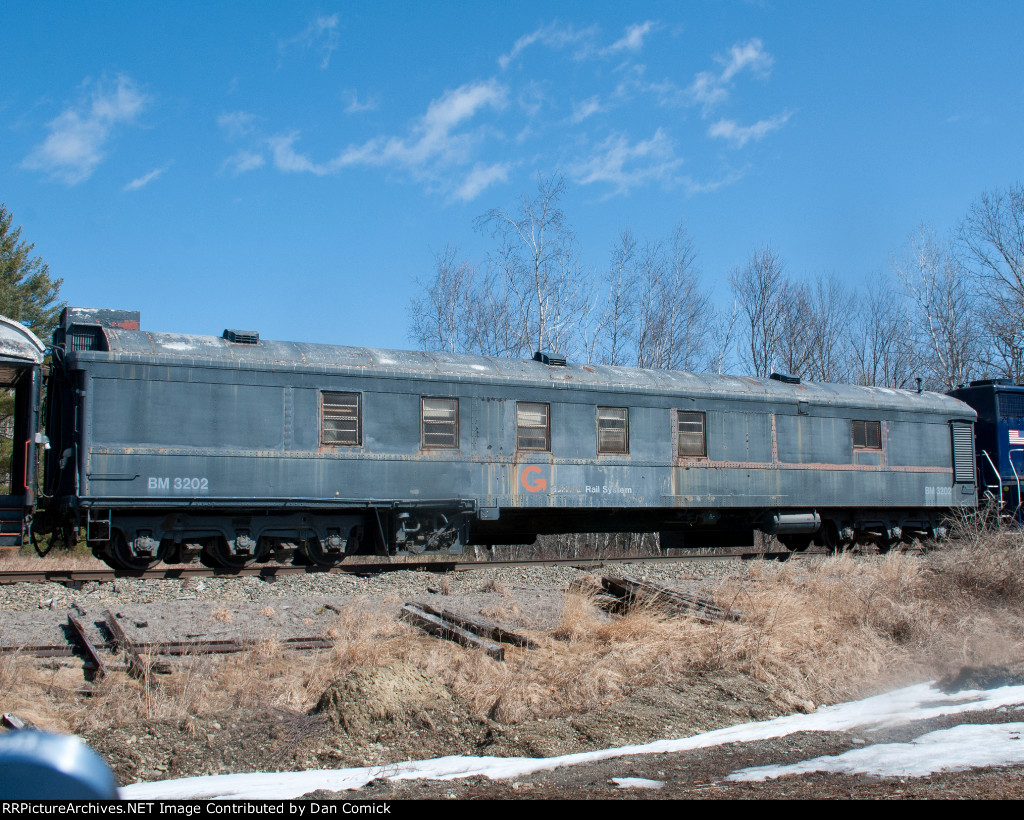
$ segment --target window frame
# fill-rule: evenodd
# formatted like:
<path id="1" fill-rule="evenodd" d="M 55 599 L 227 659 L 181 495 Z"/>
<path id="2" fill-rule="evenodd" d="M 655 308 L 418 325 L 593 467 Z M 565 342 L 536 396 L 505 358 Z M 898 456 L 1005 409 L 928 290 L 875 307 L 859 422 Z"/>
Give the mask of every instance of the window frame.
<path id="1" fill-rule="evenodd" d="M 551 404 L 547 402 L 516 401 L 516 450 L 527 452 L 551 452 Z M 545 447 L 526 446 L 522 444 L 523 435 L 522 431 L 524 427 L 520 421 L 520 410 L 527 406 L 543 407 L 545 415 L 545 424 L 543 428 L 536 426 L 526 426 L 527 430 L 537 431 L 543 429 L 544 433 Z"/>
<path id="2" fill-rule="evenodd" d="M 458 450 L 460 445 L 460 435 L 459 402 L 458 398 L 438 396 L 421 396 L 421 449 L 427 451 Z M 426 405 L 429 401 L 452 403 L 454 412 L 451 424 L 453 425 L 451 444 L 427 443 L 427 430 Z M 441 422 L 435 421 L 431 424 L 442 425 L 448 425 L 447 421 Z"/>
<path id="3" fill-rule="evenodd" d="M 361 392 L 325 390 L 320 390 L 320 445 L 327 447 L 362 447 L 363 420 L 362 419 L 363 401 Z M 341 406 L 345 405 L 338 404 L 336 398 L 330 403 L 327 397 L 355 397 L 355 441 L 349 441 L 327 440 L 328 405 Z"/>
<path id="4" fill-rule="evenodd" d="M 630 451 L 629 430 L 629 407 L 599 406 L 596 409 L 597 439 L 597 455 L 628 455 Z M 617 431 L 622 429 L 622 449 L 607 449 L 602 447 L 602 431 Z M 621 420 L 609 416 L 607 420 L 622 421 L 622 427 L 602 427 L 602 413 L 607 411 L 622 412 Z"/>
<path id="5" fill-rule="evenodd" d="M 851 422 L 851 438 L 852 446 L 854 451 L 863 451 L 882 452 L 882 433 L 880 420 L 869 420 L 853 419 Z M 870 444 L 868 434 L 869 425 L 877 431 L 877 446 Z M 857 436 L 858 425 L 862 431 L 863 439 L 863 444 L 857 444 L 858 434 Z"/>
<path id="6" fill-rule="evenodd" d="M 682 410 L 676 410 L 676 427 L 675 434 L 676 454 L 679 459 L 696 459 L 707 458 L 707 416 L 706 411 Z M 691 424 L 695 423 L 695 419 L 685 421 L 683 417 L 699 417 L 701 426 L 700 432 L 702 449 L 700 453 L 683 453 L 681 437 L 683 433 L 679 426 L 684 423 Z M 697 431 L 688 431 L 692 436 Z"/>

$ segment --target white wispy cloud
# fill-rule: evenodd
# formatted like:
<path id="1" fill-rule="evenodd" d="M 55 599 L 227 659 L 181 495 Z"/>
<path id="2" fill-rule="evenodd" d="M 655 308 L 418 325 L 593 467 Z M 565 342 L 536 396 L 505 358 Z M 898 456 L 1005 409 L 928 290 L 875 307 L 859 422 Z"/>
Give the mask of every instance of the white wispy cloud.
<path id="1" fill-rule="evenodd" d="M 377 110 L 379 106 L 379 100 L 372 96 L 362 100 L 361 101 L 356 91 L 351 89 L 346 89 L 342 94 L 342 98 L 345 102 L 345 113 L 350 114 L 361 113 L 361 112 Z"/>
<path id="2" fill-rule="evenodd" d="M 339 40 L 339 14 L 319 15 L 312 20 L 303 31 L 293 37 L 280 41 L 278 45 L 279 54 L 284 55 L 293 50 L 305 51 L 312 50 L 320 55 L 320 69 L 328 69 L 332 53 L 338 48 Z"/>
<path id="3" fill-rule="evenodd" d="M 48 123 L 49 134 L 22 162 L 22 167 L 47 173 L 50 178 L 73 186 L 88 179 L 105 157 L 108 144 L 118 126 L 133 124 L 149 102 L 149 98 L 128 75 L 118 75 L 115 80 L 85 81 L 79 100 L 65 108 L 59 115 Z"/>
<path id="4" fill-rule="evenodd" d="M 219 128 L 226 133 L 227 138 L 235 138 L 250 135 L 255 130 L 256 118 L 253 114 L 244 111 L 224 112 L 217 117 L 217 123 Z"/>
<path id="5" fill-rule="evenodd" d="M 609 196 L 628 193 L 631 189 L 644 185 L 655 183 L 670 185 L 677 183 L 676 172 L 684 161 L 675 154 L 674 145 L 663 129 L 659 128 L 650 139 L 631 144 L 624 135 L 612 135 L 597 146 L 589 158 L 570 167 L 569 174 L 581 185 L 600 183 L 612 186 L 613 190 Z"/>
<path id="6" fill-rule="evenodd" d="M 760 76 L 767 76 L 775 59 L 764 49 L 762 41 L 756 37 L 746 42 L 734 44 L 725 55 L 716 55 L 715 60 L 721 67 L 719 71 L 703 71 L 698 73 L 687 90 L 692 100 L 702 106 L 705 116 L 716 106 L 728 97 L 732 80 L 742 71 L 747 70 Z"/>
<path id="7" fill-rule="evenodd" d="M 573 105 L 572 121 L 577 124 L 589 117 L 601 111 L 602 107 L 599 96 L 595 95 L 587 99 Z"/>
<path id="8" fill-rule="evenodd" d="M 431 102 L 426 111 L 412 126 L 407 136 L 379 136 L 359 145 L 346 146 L 335 157 L 319 163 L 297 149 L 300 133 L 295 131 L 271 137 L 266 142 L 276 168 L 284 172 L 307 173 L 324 176 L 336 173 L 347 167 L 361 165 L 394 167 L 406 171 L 416 180 L 451 191 L 450 168 L 474 164 L 473 170 L 465 181 L 456 187 L 456 195 L 463 198 L 508 175 L 508 163 L 485 165 L 477 164 L 477 148 L 484 135 L 483 130 L 465 127 L 484 109 L 503 109 L 507 103 L 507 88 L 491 79 L 490 81 L 467 84 L 448 92 Z"/>
<path id="9" fill-rule="evenodd" d="M 653 21 L 646 21 L 641 24 L 635 24 L 628 26 L 622 38 L 618 40 L 606 49 L 606 53 L 612 53 L 624 51 L 639 51 L 643 46 L 644 41 L 648 34 L 656 30 L 657 24 Z"/>
<path id="10" fill-rule="evenodd" d="M 733 45 L 726 56 L 717 56 L 715 60 L 724 66 L 720 76 L 723 82 L 729 82 L 736 74 L 745 69 L 749 69 L 758 74 L 765 75 L 769 72 L 774 62 L 774 58 L 764 50 L 762 41 L 758 38 L 754 38 L 744 43 L 738 43 Z"/>
<path id="11" fill-rule="evenodd" d="M 555 22 L 538 28 L 532 32 L 517 39 L 509 53 L 499 57 L 498 62 L 501 68 L 505 69 L 526 49 L 536 44 L 540 44 L 552 49 L 560 49 L 571 46 L 583 46 L 582 50 L 577 51 L 577 56 L 581 56 L 591 49 L 591 42 L 598 30 L 595 25 L 584 29 L 576 29 L 570 25 L 565 25 Z"/>
<path id="12" fill-rule="evenodd" d="M 484 190 L 493 184 L 507 181 L 512 165 L 506 162 L 502 162 L 491 165 L 477 164 L 454 193 L 455 198 L 464 201 L 470 201 L 474 199 Z"/>
<path id="13" fill-rule="evenodd" d="M 264 155 L 261 153 L 248 150 L 242 150 L 229 157 L 222 163 L 221 170 L 230 172 L 236 176 L 246 172 L 258 169 L 264 166 L 266 161 Z"/>
<path id="14" fill-rule="evenodd" d="M 154 181 L 164 174 L 168 167 L 166 166 L 151 171 L 144 175 L 134 179 L 128 183 L 123 187 L 123 191 L 132 191 L 140 189 L 145 186 Z"/>
<path id="15" fill-rule="evenodd" d="M 792 116 L 792 112 L 787 110 L 768 119 L 761 120 L 749 126 L 740 126 L 736 121 L 729 119 L 722 119 L 711 125 L 707 131 L 709 137 L 724 139 L 734 147 L 739 148 L 743 147 L 747 142 L 760 140 L 768 134 L 781 128 Z"/>

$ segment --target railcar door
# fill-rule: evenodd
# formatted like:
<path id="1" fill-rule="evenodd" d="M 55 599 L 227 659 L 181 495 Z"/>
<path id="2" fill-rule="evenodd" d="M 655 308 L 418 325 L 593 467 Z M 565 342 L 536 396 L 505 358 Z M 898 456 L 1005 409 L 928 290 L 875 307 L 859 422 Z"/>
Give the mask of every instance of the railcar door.
<path id="1" fill-rule="evenodd" d="M 0 549 L 15 549 L 21 546 L 30 526 L 37 498 L 37 449 L 44 441 L 39 429 L 42 368 L 45 347 L 31 331 L 13 320 L 0 316 L 0 493 Z"/>

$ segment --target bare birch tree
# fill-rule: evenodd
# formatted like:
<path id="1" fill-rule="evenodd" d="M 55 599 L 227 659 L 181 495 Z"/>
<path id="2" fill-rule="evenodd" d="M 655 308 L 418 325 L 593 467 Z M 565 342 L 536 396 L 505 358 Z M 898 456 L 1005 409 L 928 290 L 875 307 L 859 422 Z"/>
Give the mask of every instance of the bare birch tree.
<path id="1" fill-rule="evenodd" d="M 933 231 L 923 226 L 909 240 L 902 256 L 895 263 L 896 276 L 913 302 L 912 326 L 916 329 L 926 378 L 932 387 L 949 391 L 966 382 L 981 371 L 982 349 L 974 288 L 969 272 L 935 237 Z"/>
<path id="2" fill-rule="evenodd" d="M 435 255 L 434 277 L 427 282 L 415 280 L 421 294 L 413 298 L 409 309 L 411 325 L 410 336 L 422 349 L 452 352 L 464 352 L 478 347 L 467 319 L 476 313 L 474 290 L 476 285 L 476 270 L 470 263 L 458 260 L 458 249 L 449 245 Z"/>
<path id="3" fill-rule="evenodd" d="M 819 275 L 808 289 L 808 361 L 805 374 L 808 379 L 824 382 L 841 382 L 850 380 L 852 354 L 850 341 L 854 312 L 853 297 L 839 279 L 831 275 Z"/>
<path id="4" fill-rule="evenodd" d="M 604 300 L 598 312 L 598 317 L 592 332 L 591 355 L 587 358 L 592 361 L 600 359 L 601 363 L 612 365 L 623 365 L 627 360 L 629 345 L 634 333 L 636 301 L 636 277 L 635 262 L 637 241 L 629 229 L 624 229 L 611 250 L 610 264 L 602 277 L 601 296 Z"/>
<path id="5" fill-rule="evenodd" d="M 763 377 L 770 375 L 779 351 L 779 340 L 786 317 L 786 280 L 781 259 L 768 245 L 753 252 L 746 266 L 734 270 L 729 279 L 734 297 L 746 322 L 747 340 L 745 363 L 756 376 Z"/>
<path id="6" fill-rule="evenodd" d="M 957 240 L 964 264 L 977 275 L 979 284 L 988 304 L 984 314 L 985 335 L 990 339 L 989 363 L 994 372 L 1018 382 L 1024 379 L 1024 330 L 1021 319 L 1024 314 L 1024 187 L 1017 185 L 1006 190 L 985 193 L 974 203 L 959 228 Z"/>
<path id="7" fill-rule="evenodd" d="M 516 349 L 509 349 L 508 355 L 526 355 L 534 350 L 557 349 L 568 354 L 574 353 L 579 340 L 579 323 L 589 304 L 586 279 L 579 261 L 575 238 L 559 202 L 564 192 L 564 180 L 560 177 L 538 180 L 538 193 L 532 198 L 523 195 L 517 213 L 494 208 L 478 218 L 476 226 L 498 240 L 499 246 L 490 259 L 492 269 L 503 281 L 503 294 L 507 299 L 508 311 L 507 318 L 522 336 Z"/>
<path id="8" fill-rule="evenodd" d="M 903 292 L 896 289 L 888 278 L 878 277 L 867 285 L 864 298 L 860 302 L 852 327 L 852 360 L 851 381 L 859 385 L 907 389 L 914 386 L 913 380 L 919 370 L 918 355 L 912 331 L 912 322 Z"/>

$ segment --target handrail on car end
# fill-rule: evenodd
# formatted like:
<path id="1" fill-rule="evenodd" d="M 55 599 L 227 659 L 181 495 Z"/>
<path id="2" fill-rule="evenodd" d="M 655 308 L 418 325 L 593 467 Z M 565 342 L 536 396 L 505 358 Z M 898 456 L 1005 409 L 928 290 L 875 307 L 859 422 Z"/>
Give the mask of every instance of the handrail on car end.
<path id="1" fill-rule="evenodd" d="M 1013 516 L 1015 518 L 1017 517 L 1024 501 L 1021 497 L 1021 481 L 1012 460 L 1013 453 L 1018 452 L 1024 453 L 1024 448 L 1016 448 L 1008 451 L 1008 460 L 1014 475 L 1017 487 L 1018 495 L 1018 504 L 1014 511 Z"/>
<path id="2" fill-rule="evenodd" d="M 998 481 L 999 499 L 999 509 L 1002 510 L 1004 503 L 1002 487 L 1001 474 L 999 470 L 995 466 L 987 451 L 983 449 L 981 452 L 993 470 L 993 474 L 997 477 Z M 986 485 L 987 487 L 992 485 Z"/>

